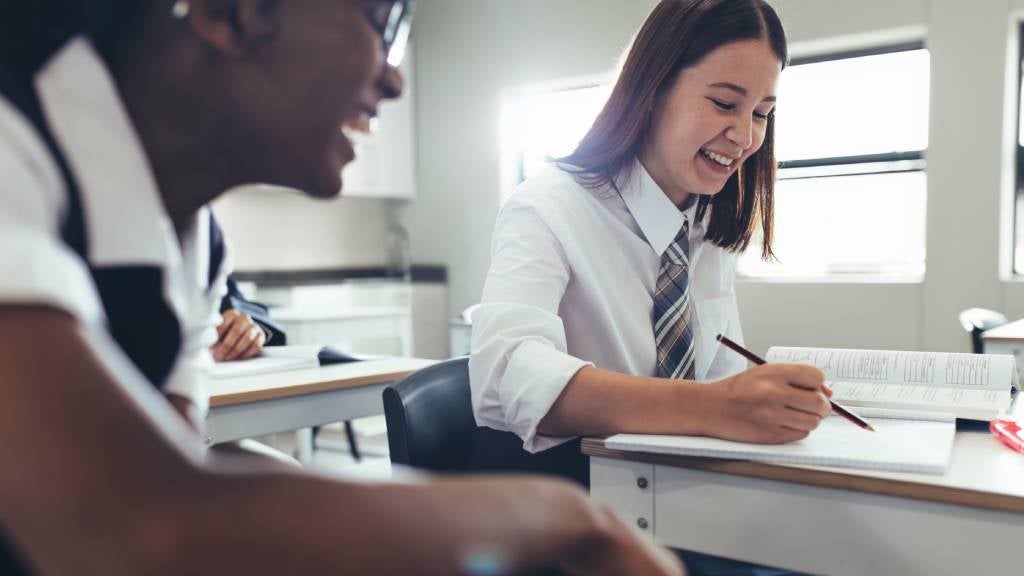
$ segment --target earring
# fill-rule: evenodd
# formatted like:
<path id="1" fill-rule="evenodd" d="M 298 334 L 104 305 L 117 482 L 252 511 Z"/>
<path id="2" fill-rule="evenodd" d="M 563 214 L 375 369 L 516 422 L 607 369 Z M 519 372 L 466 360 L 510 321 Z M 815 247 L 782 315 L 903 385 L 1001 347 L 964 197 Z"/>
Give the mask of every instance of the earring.
<path id="1" fill-rule="evenodd" d="M 190 9 L 190 3 L 186 0 L 177 0 L 172 7 L 171 13 L 174 18 L 178 20 L 183 20 L 189 15 Z"/>

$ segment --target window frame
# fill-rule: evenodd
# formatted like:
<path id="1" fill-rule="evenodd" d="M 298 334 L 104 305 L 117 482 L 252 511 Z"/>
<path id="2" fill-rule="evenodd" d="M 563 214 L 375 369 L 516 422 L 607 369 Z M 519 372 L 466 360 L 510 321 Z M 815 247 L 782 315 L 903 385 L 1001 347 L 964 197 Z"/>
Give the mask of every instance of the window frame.
<path id="1" fill-rule="evenodd" d="M 1015 140 L 1016 168 L 1014 177 L 1015 185 L 1012 220 L 1012 248 L 1010 252 L 1010 270 L 1013 277 L 1020 280 L 1024 280 L 1024 268 L 1018 268 L 1018 250 L 1022 249 L 1021 244 L 1024 240 L 1024 223 L 1022 219 L 1024 208 L 1024 147 L 1021 142 L 1021 114 L 1024 114 L 1024 19 L 1018 23 L 1017 55 L 1018 63 L 1018 73 L 1016 90 L 1017 102 L 1017 113 L 1015 121 Z"/>
<path id="2" fill-rule="evenodd" d="M 782 176 L 783 171 L 795 169 L 818 169 L 826 167 L 839 166 L 861 167 L 857 171 L 834 174 L 826 174 L 801 176 L 797 178 L 810 178 L 919 171 L 926 171 L 925 148 L 923 150 L 834 157 L 824 157 L 785 161 L 778 161 L 778 180 L 789 179 Z M 852 50 L 833 52 L 811 56 L 794 58 L 790 61 L 789 68 L 802 65 L 835 61 L 871 56 L 926 49 L 925 43 L 920 40 Z M 888 163 L 898 164 L 891 169 L 881 169 L 878 165 Z"/>
<path id="3" fill-rule="evenodd" d="M 926 148 L 918 150 L 831 157 L 806 158 L 797 160 L 778 160 L 776 181 L 888 174 L 915 172 L 927 173 Z M 842 283 L 847 282 L 870 283 L 913 283 L 923 281 L 927 263 L 920 273 L 893 274 L 880 271 L 874 272 L 844 273 L 827 272 L 819 275 L 810 276 L 775 274 L 750 274 L 737 270 L 737 279 L 744 282 L 779 283 Z M 914 40 L 854 49 L 834 51 L 790 59 L 788 68 L 803 65 L 927 49 L 923 39 Z"/>

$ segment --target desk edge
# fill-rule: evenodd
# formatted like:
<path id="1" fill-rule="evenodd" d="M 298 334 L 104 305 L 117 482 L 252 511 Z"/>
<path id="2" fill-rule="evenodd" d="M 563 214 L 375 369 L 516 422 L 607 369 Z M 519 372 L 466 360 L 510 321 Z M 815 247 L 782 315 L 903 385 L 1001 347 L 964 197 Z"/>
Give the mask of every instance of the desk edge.
<path id="1" fill-rule="evenodd" d="M 417 370 L 397 370 L 392 372 L 358 377 L 333 379 L 309 384 L 295 385 L 284 388 L 273 388 L 251 391 L 223 394 L 210 397 L 210 409 L 267 400 L 271 400 L 322 392 L 352 388 L 377 384 L 396 382 L 415 372 Z"/>
<path id="2" fill-rule="evenodd" d="M 582 451 L 585 455 L 683 468 L 731 475 L 780 481 L 799 484 L 919 500 L 1015 513 L 1024 513 L 1024 497 L 906 481 L 886 478 L 868 477 L 836 472 L 749 461 L 659 454 L 606 449 L 603 439 L 587 438 L 582 441 Z"/>

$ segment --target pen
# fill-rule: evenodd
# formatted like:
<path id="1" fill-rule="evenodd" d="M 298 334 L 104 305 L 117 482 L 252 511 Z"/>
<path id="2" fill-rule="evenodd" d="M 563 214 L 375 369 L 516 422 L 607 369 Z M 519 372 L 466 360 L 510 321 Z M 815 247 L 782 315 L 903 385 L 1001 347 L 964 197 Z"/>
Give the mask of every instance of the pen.
<path id="1" fill-rule="evenodd" d="M 754 364 L 759 365 L 766 364 L 766 361 L 723 335 L 719 334 L 716 338 L 719 342 L 728 348 L 738 353 Z M 875 431 L 873 427 L 866 421 L 848 409 L 830 399 L 828 400 L 833 411 L 861 428 L 871 431 Z"/>

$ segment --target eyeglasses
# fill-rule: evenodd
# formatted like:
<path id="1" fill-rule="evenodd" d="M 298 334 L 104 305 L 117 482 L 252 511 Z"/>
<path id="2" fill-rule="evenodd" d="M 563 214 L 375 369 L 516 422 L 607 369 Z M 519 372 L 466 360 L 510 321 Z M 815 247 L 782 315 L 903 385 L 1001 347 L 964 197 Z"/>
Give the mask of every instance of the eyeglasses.
<path id="1" fill-rule="evenodd" d="M 414 10 L 414 0 L 364 0 L 363 3 L 367 17 L 373 27 L 382 37 L 387 64 L 396 67 L 401 63 L 405 53 Z"/>

